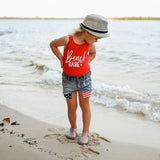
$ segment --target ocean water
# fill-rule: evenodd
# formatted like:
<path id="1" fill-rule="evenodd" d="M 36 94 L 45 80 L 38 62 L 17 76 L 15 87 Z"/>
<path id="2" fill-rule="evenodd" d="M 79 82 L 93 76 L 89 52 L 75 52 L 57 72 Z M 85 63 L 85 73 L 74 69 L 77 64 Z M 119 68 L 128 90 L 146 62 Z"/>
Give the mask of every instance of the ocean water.
<path id="1" fill-rule="evenodd" d="M 119 109 L 126 113 L 140 114 L 151 121 L 160 122 L 160 21 L 116 21 L 109 21 L 109 28 L 110 36 L 111 37 L 99 40 L 96 44 L 97 55 L 95 59 L 91 64 L 93 87 L 93 92 L 91 98 L 91 102 L 94 104 L 98 104 L 107 109 L 112 108 L 119 112 Z M 57 99 L 64 101 L 62 93 L 61 80 L 61 71 L 60 64 L 49 48 L 49 43 L 54 39 L 66 35 L 74 29 L 79 26 L 80 20 L 0 20 L 0 103 L 37 117 L 48 117 L 50 121 L 54 120 L 48 116 L 51 112 L 56 117 L 56 111 L 60 109 L 51 107 L 59 100 Z M 64 115 L 59 115 L 61 120 Z M 63 52 L 63 47 L 59 49 Z M 43 98 L 45 101 L 41 102 Z"/>

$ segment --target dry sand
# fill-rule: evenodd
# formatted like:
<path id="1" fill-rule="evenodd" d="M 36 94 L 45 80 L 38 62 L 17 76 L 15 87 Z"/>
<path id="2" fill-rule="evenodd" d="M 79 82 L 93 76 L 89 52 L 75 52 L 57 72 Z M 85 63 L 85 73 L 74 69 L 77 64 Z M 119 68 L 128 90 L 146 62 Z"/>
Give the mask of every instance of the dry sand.
<path id="1" fill-rule="evenodd" d="M 81 146 L 77 142 L 80 135 L 80 131 L 78 131 L 78 137 L 74 140 L 68 140 L 65 135 L 66 135 L 69 129 L 67 128 L 62 128 L 45 123 L 24 115 L 18 112 L 1 105 L 0 106 L 0 124 L 5 125 L 0 127 L 0 160 L 9 160 L 13 159 L 20 160 L 66 160 L 124 160 L 160 160 L 160 149 L 150 148 L 145 146 L 135 145 L 129 143 L 116 141 L 113 139 L 111 140 L 101 136 L 97 133 L 90 133 L 90 140 L 88 145 Z M 2 120 L 5 118 L 10 118 L 10 123 Z M 14 122 L 20 125 L 10 125 Z"/>

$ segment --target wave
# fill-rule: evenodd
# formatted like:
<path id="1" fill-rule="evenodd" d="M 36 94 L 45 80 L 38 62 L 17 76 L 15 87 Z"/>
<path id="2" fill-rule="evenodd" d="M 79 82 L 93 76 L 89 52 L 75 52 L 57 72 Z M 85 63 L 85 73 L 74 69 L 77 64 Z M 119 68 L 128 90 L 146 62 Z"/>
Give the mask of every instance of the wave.
<path id="1" fill-rule="evenodd" d="M 107 60 L 110 62 L 122 62 L 122 59 L 119 57 L 111 57 Z"/>
<path id="2" fill-rule="evenodd" d="M 42 74 L 36 81 L 36 82 L 44 84 L 53 85 L 60 85 L 62 80 L 61 79 L 61 73 L 58 71 L 53 71 L 55 70 L 51 71 L 52 70 L 48 71 Z"/>
<path id="3" fill-rule="evenodd" d="M 29 65 L 26 65 L 26 67 L 34 67 L 34 70 L 41 71 L 41 72 L 45 72 L 49 70 L 49 68 L 44 64 L 37 63 L 33 61 L 32 62 L 31 60 Z"/>
<path id="4" fill-rule="evenodd" d="M 142 114 L 147 118 L 154 121 L 159 121 L 160 123 L 160 99 L 158 96 L 154 95 L 150 95 L 149 93 L 145 93 L 131 89 L 129 86 L 120 87 L 122 86 L 116 86 L 104 84 L 99 84 L 93 83 L 93 89 L 91 97 L 91 101 L 95 103 L 98 103 L 107 107 L 117 108 L 118 107 L 126 111 L 127 112 Z M 37 80 L 38 83 L 43 83 L 43 84 L 60 86 L 61 84 L 61 72 L 59 71 L 49 70 L 41 75 Z"/>
<path id="5" fill-rule="evenodd" d="M 0 36 L 2 36 L 6 34 L 10 34 L 15 32 L 15 30 L 10 28 L 6 29 L 8 30 L 0 31 Z"/>
<path id="6" fill-rule="evenodd" d="M 99 103 L 105 105 L 106 107 L 110 107 L 114 108 L 119 107 L 127 111 L 128 112 L 137 113 L 141 113 L 146 116 L 145 117 L 154 121 L 160 121 L 160 99 L 158 96 L 154 96 L 147 93 L 138 92 L 138 91 L 130 89 L 128 86 L 122 87 L 118 86 L 114 86 L 105 84 L 93 84 L 93 90 L 92 94 L 91 99 L 94 103 Z"/>

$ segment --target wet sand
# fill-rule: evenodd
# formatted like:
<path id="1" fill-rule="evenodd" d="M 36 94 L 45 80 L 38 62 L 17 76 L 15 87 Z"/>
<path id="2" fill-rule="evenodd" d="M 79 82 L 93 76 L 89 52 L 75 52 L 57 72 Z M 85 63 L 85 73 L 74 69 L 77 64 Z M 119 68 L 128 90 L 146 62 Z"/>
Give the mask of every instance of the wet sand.
<path id="1" fill-rule="evenodd" d="M 88 145 L 80 145 L 77 143 L 81 134 L 78 130 L 78 137 L 74 140 L 70 140 L 65 137 L 68 131 L 68 128 L 64 128 L 45 123 L 24 115 L 18 112 L 1 105 L 0 106 L 0 124 L 3 126 L 0 126 L 0 151 L 1 159 L 6 160 L 16 159 L 19 160 L 23 159 L 24 160 L 32 159 L 45 160 L 78 160 L 107 160 L 105 159 L 114 160 L 153 160 L 160 160 L 160 152 L 158 148 L 150 148 L 146 146 L 137 145 L 124 142 L 118 142 L 117 140 L 111 139 L 104 137 L 97 133 L 93 132 L 90 133 L 90 140 Z M 10 119 L 10 123 L 3 119 L 8 118 Z"/>

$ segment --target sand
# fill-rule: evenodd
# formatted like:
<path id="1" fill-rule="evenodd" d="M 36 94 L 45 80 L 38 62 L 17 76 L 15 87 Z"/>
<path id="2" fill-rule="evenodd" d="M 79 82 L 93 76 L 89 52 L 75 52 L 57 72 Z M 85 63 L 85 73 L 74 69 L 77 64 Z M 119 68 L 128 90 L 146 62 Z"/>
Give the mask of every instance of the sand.
<path id="1" fill-rule="evenodd" d="M 5 106 L 0 105 L 0 124 L 4 124 L 4 126 L 0 126 L 0 160 L 9 160 L 13 159 L 20 160 L 54 160 L 99 160 L 156 160 L 160 160 L 160 152 L 159 148 L 154 148 L 146 146 L 127 143 L 122 140 L 120 142 L 116 140 L 101 136 L 100 134 L 92 132 L 90 134 L 90 140 L 88 145 L 79 145 L 77 142 L 81 134 L 78 130 L 78 137 L 74 140 L 68 140 L 65 135 L 66 135 L 69 129 L 56 126 L 42 122 L 22 114 Z M 5 118 L 10 118 L 10 123 L 2 120 Z M 14 121 L 16 125 L 11 125 Z"/>

